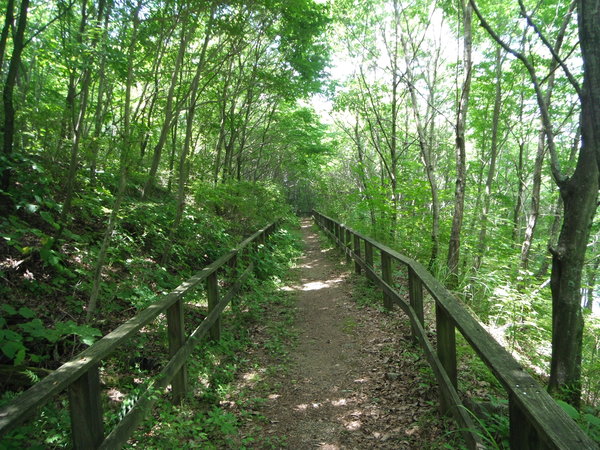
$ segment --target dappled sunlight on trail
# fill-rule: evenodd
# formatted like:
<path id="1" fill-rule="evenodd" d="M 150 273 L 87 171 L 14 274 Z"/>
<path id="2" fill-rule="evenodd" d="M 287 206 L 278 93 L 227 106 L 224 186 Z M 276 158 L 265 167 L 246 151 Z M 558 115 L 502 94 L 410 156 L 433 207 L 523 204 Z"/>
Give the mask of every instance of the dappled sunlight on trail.
<path id="1" fill-rule="evenodd" d="M 339 254 L 329 248 L 321 249 L 319 237 L 306 219 L 302 225 L 306 248 L 305 254 L 296 267 L 295 281 L 280 289 L 296 295 L 298 308 L 296 324 L 299 341 L 293 353 L 291 367 L 279 379 L 268 382 L 272 387 L 260 411 L 267 419 L 264 433 L 268 436 L 281 436 L 288 448 L 299 449 L 386 448 L 415 448 L 415 442 L 421 442 L 423 433 L 434 434 L 439 428 L 422 426 L 420 421 L 428 421 L 436 406 L 420 404 L 426 390 L 422 388 L 417 392 L 414 388 L 418 374 L 414 364 L 405 365 L 412 374 L 405 375 L 391 363 L 391 353 L 398 344 L 404 345 L 403 336 L 410 333 L 409 327 L 400 328 L 396 314 L 384 313 L 374 308 L 360 308 L 352 298 L 358 295 L 348 270 L 349 264 L 341 262 Z M 395 338 L 390 337 L 390 332 L 395 333 Z"/>

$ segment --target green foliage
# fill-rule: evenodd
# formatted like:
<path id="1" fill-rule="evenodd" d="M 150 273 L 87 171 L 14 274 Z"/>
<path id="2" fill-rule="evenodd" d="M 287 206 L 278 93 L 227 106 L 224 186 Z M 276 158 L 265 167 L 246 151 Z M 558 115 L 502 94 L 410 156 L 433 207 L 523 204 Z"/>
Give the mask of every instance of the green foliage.
<path id="1" fill-rule="evenodd" d="M 66 398 L 58 398 L 55 402 L 46 405 L 39 413 L 38 420 L 30 422 L 6 434 L 0 441 L 0 450 L 12 450 L 24 448 L 40 450 L 50 448 L 65 448 L 69 446 L 70 442 L 70 434 L 69 427 L 70 421 Z M 17 394 L 10 392 L 5 392 L 0 399 L 0 405 L 4 405 L 13 399 Z"/>
<path id="2" fill-rule="evenodd" d="M 244 397 L 244 392 L 237 392 L 235 384 L 242 368 L 248 368 L 251 363 L 247 359 L 247 349 L 255 345 L 250 332 L 253 326 L 259 323 L 269 328 L 269 340 L 263 344 L 278 360 L 285 359 L 294 336 L 291 332 L 291 322 L 295 313 L 291 303 L 291 296 L 279 290 L 280 281 L 300 251 L 297 232 L 284 227 L 272 234 L 267 241 L 271 252 L 261 280 L 250 278 L 247 283 L 248 289 L 242 292 L 238 307 L 224 314 L 221 340 L 217 343 L 205 342 L 194 352 L 188 363 L 189 379 L 195 380 L 195 395 L 187 397 L 181 407 L 174 406 L 166 399 L 159 399 L 154 410 L 154 417 L 149 418 L 144 428 L 134 435 L 132 441 L 136 447 L 142 446 L 146 448 L 171 446 L 176 447 L 197 445 L 206 448 L 244 448 L 257 446 L 261 443 L 252 435 L 240 438 L 239 433 L 240 422 L 238 417 L 245 416 L 257 419 L 251 410 L 253 401 L 260 403 L 261 399 L 250 400 Z M 236 415 L 223 405 L 233 401 L 237 402 Z M 267 320 L 268 313 L 277 310 L 276 321 Z M 271 445 L 265 442 L 265 447 Z"/>
<path id="3" fill-rule="evenodd" d="M 271 183 L 229 182 L 215 186 L 201 182 L 196 184 L 194 191 L 196 203 L 202 208 L 213 213 L 222 220 L 226 220 L 233 228 L 234 232 L 241 235 L 245 235 L 250 233 L 278 218 L 290 216 L 291 212 L 279 187 Z"/>
<path id="4" fill-rule="evenodd" d="M 600 414 L 600 410 L 589 407 L 585 407 L 581 412 L 576 410 L 573 406 L 561 400 L 556 399 L 557 404 L 574 420 L 578 423 L 583 430 L 596 442 L 600 442 L 600 417 L 597 415 Z"/>
<path id="5" fill-rule="evenodd" d="M 34 311 L 23 306 L 17 310 L 8 304 L 1 304 L 0 309 L 0 348 L 5 357 L 9 359 L 16 366 L 27 362 L 38 363 L 48 357 L 39 351 L 48 343 L 55 343 L 69 336 L 78 336 L 85 345 L 91 345 L 101 333 L 98 329 L 85 325 L 78 325 L 72 321 L 54 323 L 54 328 L 47 327 L 36 315 Z"/>

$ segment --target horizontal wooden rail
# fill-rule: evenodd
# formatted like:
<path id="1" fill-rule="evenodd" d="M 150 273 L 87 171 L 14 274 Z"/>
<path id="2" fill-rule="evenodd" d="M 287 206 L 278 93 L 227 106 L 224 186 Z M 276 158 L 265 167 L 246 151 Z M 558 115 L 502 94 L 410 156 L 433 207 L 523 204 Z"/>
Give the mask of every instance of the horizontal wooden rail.
<path id="1" fill-rule="evenodd" d="M 440 385 L 442 409 L 451 413 L 465 431 L 463 435 L 470 448 L 482 448 L 482 443 L 476 432 L 468 412 L 462 404 L 457 392 L 457 377 L 455 329 L 458 329 L 483 362 L 487 365 L 506 390 L 509 400 L 511 448 L 594 449 L 599 448 L 563 410 L 554 400 L 480 324 L 452 294 L 421 264 L 321 213 L 313 211 L 314 220 L 356 264 L 357 272 L 362 269 L 368 279 L 383 290 L 385 307 L 397 304 L 410 318 L 414 337 L 421 345 Z M 424 331 L 423 286 L 435 301 L 436 317 L 437 352 L 435 353 Z M 394 288 L 389 271 L 389 258 L 404 264 L 408 268 L 409 298 L 408 304 Z M 373 262 L 373 249 L 380 250 L 382 274 L 375 272 Z M 360 256 L 361 241 L 365 243 L 365 260 Z"/>
<path id="2" fill-rule="evenodd" d="M 258 247 L 275 228 L 277 222 L 273 222 L 244 240 L 235 248 L 219 258 L 175 289 L 124 323 L 0 409 L 0 437 L 15 428 L 64 390 L 69 389 L 72 438 L 74 448 L 98 448 L 115 449 L 124 444 L 154 402 L 153 392 L 172 384 L 174 402 L 180 402 L 187 389 L 187 378 L 185 370 L 185 362 L 200 339 L 210 333 L 211 338 L 218 340 L 220 315 L 227 305 L 232 301 L 254 269 L 254 263 L 249 262 L 248 267 L 239 275 L 235 269 L 231 287 L 223 297 L 219 300 L 218 283 L 218 271 L 226 266 L 230 268 L 239 260 L 238 255 L 252 246 Z M 98 368 L 101 362 L 132 337 L 143 327 L 150 324 L 158 315 L 165 312 L 167 317 L 170 359 L 144 393 L 140 395 L 136 403 L 108 435 L 104 436 Z M 202 282 L 206 282 L 209 301 L 209 311 L 198 327 L 186 338 L 184 334 L 185 327 L 183 321 L 183 298 Z"/>

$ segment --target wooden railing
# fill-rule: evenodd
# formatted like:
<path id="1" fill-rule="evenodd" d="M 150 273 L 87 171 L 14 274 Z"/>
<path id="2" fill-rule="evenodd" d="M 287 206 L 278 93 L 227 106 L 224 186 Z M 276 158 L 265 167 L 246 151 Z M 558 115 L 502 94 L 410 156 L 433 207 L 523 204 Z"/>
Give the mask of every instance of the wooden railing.
<path id="1" fill-rule="evenodd" d="M 187 376 L 185 362 L 199 340 L 208 334 L 213 341 L 220 338 L 220 314 L 232 300 L 254 269 L 254 263 L 248 258 L 239 258 L 243 250 L 249 251 L 252 243 L 259 247 L 277 224 L 273 223 L 260 230 L 178 287 L 124 323 L 0 409 L 0 437 L 15 428 L 64 390 L 68 389 L 71 424 L 71 433 L 74 449 L 115 449 L 123 445 L 149 410 L 154 401 L 152 393 L 171 384 L 173 403 L 179 403 L 187 392 Z M 135 404 L 106 437 L 104 432 L 99 371 L 99 363 L 130 339 L 143 327 L 148 325 L 162 312 L 167 313 L 169 360 L 145 392 L 141 394 Z M 208 302 L 208 314 L 189 336 L 185 337 L 184 316 L 184 297 L 202 282 L 206 283 Z M 227 266 L 235 278 L 226 280 L 232 285 L 224 295 L 219 295 L 219 271 Z M 247 266 L 243 272 L 237 266 L 241 259 L 247 260 Z"/>
<path id="2" fill-rule="evenodd" d="M 313 210 L 313 216 L 317 224 L 330 236 L 346 255 L 349 261 L 354 259 L 356 273 L 364 272 L 365 276 L 384 291 L 383 303 L 387 309 L 397 304 L 410 318 L 414 338 L 420 343 L 435 374 L 440 388 L 440 399 L 442 410 L 451 413 L 460 426 L 469 448 L 484 448 L 483 444 L 472 422 L 470 413 L 462 404 L 457 391 L 457 375 L 455 330 L 458 329 L 466 340 L 503 386 L 508 395 L 511 449 L 598 449 L 596 445 L 547 393 L 485 329 L 471 315 L 440 282 L 419 263 L 359 233 L 327 216 Z M 437 352 L 433 348 L 424 330 L 423 286 L 435 301 Z M 391 265 L 393 259 L 407 266 L 409 302 L 404 301 L 393 286 Z M 381 262 L 381 275 L 374 268 L 374 248 L 380 252 Z"/>

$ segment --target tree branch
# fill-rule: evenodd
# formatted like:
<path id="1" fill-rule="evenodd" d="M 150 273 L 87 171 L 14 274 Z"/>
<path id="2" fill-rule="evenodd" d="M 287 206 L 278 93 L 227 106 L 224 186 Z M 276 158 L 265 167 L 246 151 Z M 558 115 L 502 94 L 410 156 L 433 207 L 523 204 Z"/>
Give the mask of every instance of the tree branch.
<path id="1" fill-rule="evenodd" d="M 547 139 L 551 157 L 551 171 L 556 183 L 559 187 L 563 187 L 567 179 L 563 174 L 560 167 L 560 163 L 557 155 L 551 121 L 547 105 L 538 80 L 536 72 L 531 62 L 521 53 L 515 50 L 503 41 L 495 31 L 491 27 L 482 15 L 477 6 L 475 0 L 469 0 L 479 20 L 481 25 L 496 42 L 509 53 L 519 60 L 525 67 L 528 72 L 535 91 L 538 104 L 542 118 L 542 122 Z"/>
<path id="2" fill-rule="evenodd" d="M 566 65 L 546 38 L 534 22 L 530 15 L 528 15 L 522 0 L 518 0 L 521 14 L 526 20 L 529 26 L 531 26 L 546 47 L 550 52 L 555 61 L 560 65 L 569 81 L 577 93 L 580 99 L 582 95 L 580 86 L 578 82 L 571 73 Z M 575 7 L 575 2 L 571 2 L 568 13 L 563 22 L 563 29 L 565 29 L 568 22 L 568 18 L 572 13 Z"/>

